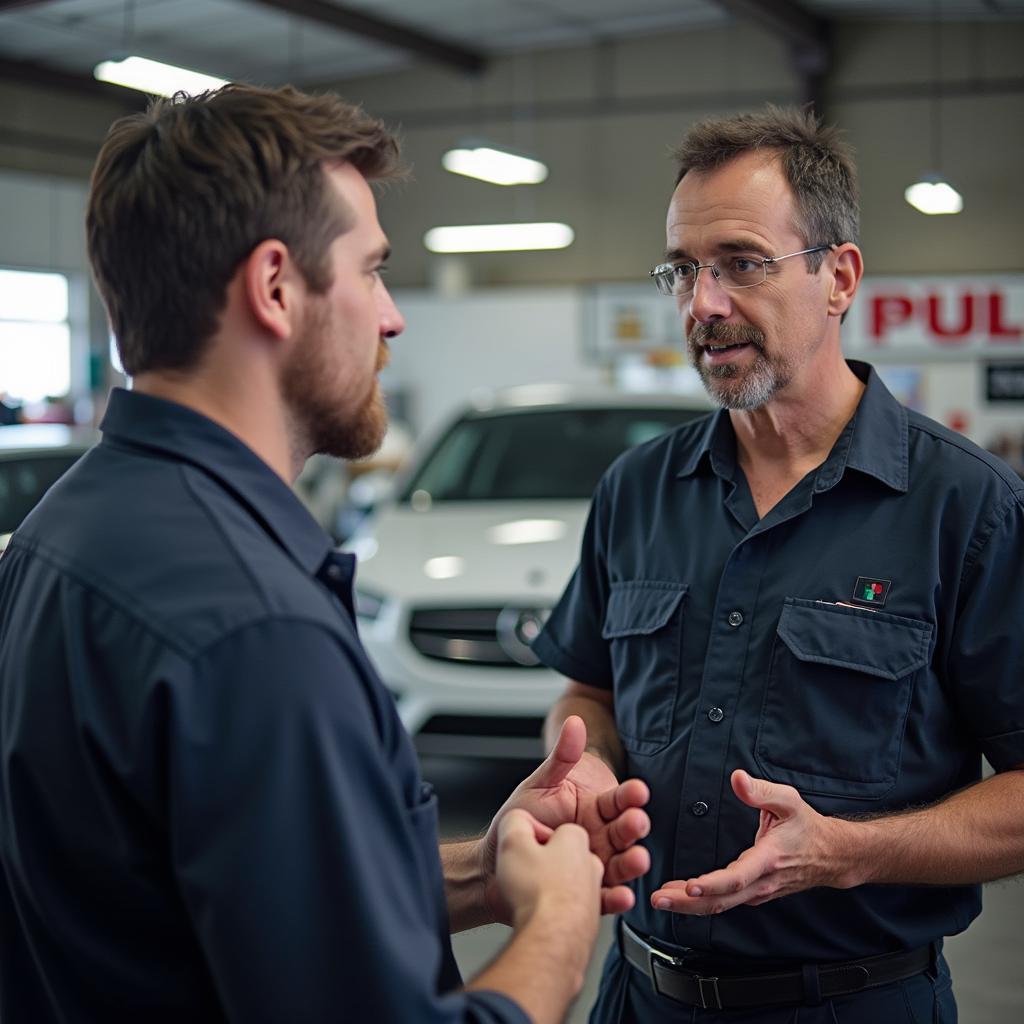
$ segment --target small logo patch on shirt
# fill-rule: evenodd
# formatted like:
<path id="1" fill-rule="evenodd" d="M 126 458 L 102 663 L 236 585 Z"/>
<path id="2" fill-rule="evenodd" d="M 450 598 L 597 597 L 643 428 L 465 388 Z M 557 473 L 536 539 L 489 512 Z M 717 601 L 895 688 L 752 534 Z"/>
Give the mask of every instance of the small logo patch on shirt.
<path id="1" fill-rule="evenodd" d="M 854 589 L 851 599 L 859 604 L 877 606 L 884 605 L 888 595 L 891 584 L 890 580 L 879 579 L 870 577 L 858 577 Z"/>

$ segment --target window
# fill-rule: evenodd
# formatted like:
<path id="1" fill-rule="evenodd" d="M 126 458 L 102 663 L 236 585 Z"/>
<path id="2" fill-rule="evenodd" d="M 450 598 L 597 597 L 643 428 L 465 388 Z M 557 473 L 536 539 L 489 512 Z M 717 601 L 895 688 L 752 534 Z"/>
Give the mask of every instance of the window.
<path id="1" fill-rule="evenodd" d="M 70 391 L 70 361 L 69 290 L 67 276 L 58 273 L 0 269 L 0 391 L 19 401 L 32 402 L 65 395 Z"/>

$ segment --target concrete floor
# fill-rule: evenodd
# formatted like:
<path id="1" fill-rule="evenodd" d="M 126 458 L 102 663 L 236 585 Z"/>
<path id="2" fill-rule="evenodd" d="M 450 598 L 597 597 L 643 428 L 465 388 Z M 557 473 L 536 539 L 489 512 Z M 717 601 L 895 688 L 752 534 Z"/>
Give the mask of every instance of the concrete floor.
<path id="1" fill-rule="evenodd" d="M 960 1024 L 1021 1024 L 1024 1020 L 1024 958 L 1021 934 L 1024 923 L 1024 883 L 1021 879 L 986 886 L 984 912 L 965 934 L 947 940 L 946 949 L 960 1011 Z M 454 838 L 474 835 L 485 827 L 494 811 L 529 770 L 529 764 L 507 761 L 470 761 L 436 758 L 423 758 L 424 776 L 434 783 L 440 797 L 442 836 Z M 455 936 L 453 945 L 463 974 L 469 978 L 494 958 L 507 939 L 508 930 L 501 926 L 492 926 Z M 611 940 L 611 921 L 604 922 L 585 987 L 567 1019 L 568 1024 L 584 1024 L 595 995 L 601 962 Z"/>

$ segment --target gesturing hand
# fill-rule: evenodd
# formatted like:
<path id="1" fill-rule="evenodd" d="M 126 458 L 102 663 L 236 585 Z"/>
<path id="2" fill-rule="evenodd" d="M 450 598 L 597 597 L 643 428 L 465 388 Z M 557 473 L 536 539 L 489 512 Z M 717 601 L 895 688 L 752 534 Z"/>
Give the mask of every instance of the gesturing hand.
<path id="1" fill-rule="evenodd" d="M 598 892 L 603 868 L 596 856 L 589 851 L 587 834 L 575 824 L 565 824 L 552 831 L 522 810 L 512 809 L 504 815 L 497 829 L 498 853 L 496 869 L 496 881 L 517 922 L 528 919 L 542 900 L 546 900 L 549 907 L 556 907 L 560 919 L 573 921 L 572 935 L 581 939 L 596 934 L 598 921 Z"/>
<path id="2" fill-rule="evenodd" d="M 679 913 L 702 915 L 716 914 L 740 905 L 755 906 L 786 895 L 823 885 L 842 887 L 836 860 L 836 820 L 821 815 L 808 805 L 794 788 L 754 778 L 744 771 L 738 770 L 731 775 L 732 790 L 743 803 L 760 810 L 760 821 L 753 845 L 726 867 L 685 881 L 669 881 L 651 895 L 653 907 Z"/>
<path id="3" fill-rule="evenodd" d="M 648 787 L 636 778 L 619 784 L 606 764 L 597 757 L 584 751 L 587 727 L 578 716 L 570 716 L 564 723 L 557 742 L 545 761 L 517 787 L 495 816 L 482 843 L 488 902 L 498 920 L 507 920 L 508 910 L 494 883 L 499 821 L 510 809 L 519 808 L 529 812 L 538 823 L 538 836 L 542 838 L 560 825 L 571 822 L 582 826 L 588 834 L 591 851 L 598 856 L 604 866 L 602 893 L 602 913 L 619 913 L 633 906 L 633 892 L 623 884 L 645 873 L 651 864 L 648 852 L 635 843 L 649 833 L 650 820 L 643 808 L 649 797 Z"/>

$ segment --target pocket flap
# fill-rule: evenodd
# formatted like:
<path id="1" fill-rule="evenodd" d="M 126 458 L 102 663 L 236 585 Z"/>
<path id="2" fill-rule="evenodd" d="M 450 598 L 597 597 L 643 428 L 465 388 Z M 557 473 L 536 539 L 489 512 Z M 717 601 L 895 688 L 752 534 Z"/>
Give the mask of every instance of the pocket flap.
<path id="1" fill-rule="evenodd" d="M 787 598 L 777 629 L 778 635 L 798 660 L 847 668 L 891 680 L 900 679 L 926 664 L 933 627 L 928 622 L 867 610 L 837 608 L 819 603 Z"/>
<path id="2" fill-rule="evenodd" d="M 665 626 L 679 605 L 688 588 L 686 584 L 671 582 L 647 581 L 631 581 L 612 585 L 602 633 L 604 640 L 635 635 L 649 635 Z"/>

